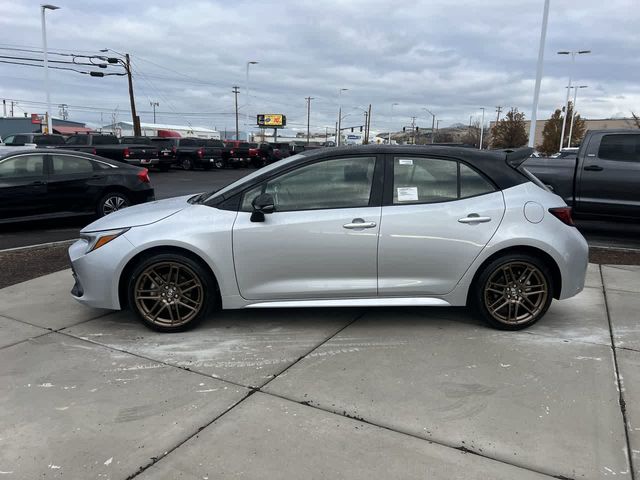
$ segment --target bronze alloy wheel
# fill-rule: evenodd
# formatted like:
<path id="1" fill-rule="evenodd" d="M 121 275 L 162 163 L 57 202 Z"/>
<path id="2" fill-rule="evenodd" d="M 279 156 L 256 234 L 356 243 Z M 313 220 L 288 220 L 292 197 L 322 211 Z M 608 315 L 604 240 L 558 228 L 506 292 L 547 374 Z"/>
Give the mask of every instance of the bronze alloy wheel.
<path id="1" fill-rule="evenodd" d="M 203 283 L 195 272 L 185 264 L 173 261 L 164 261 L 150 265 L 142 271 L 136 280 L 133 293 L 136 307 L 145 320 L 155 325 L 163 327 L 176 327 L 186 324 L 199 314 L 203 307 L 205 301 Z"/>
<path id="2" fill-rule="evenodd" d="M 496 320 L 502 323 L 513 325 L 523 324 L 532 321 L 546 308 L 549 295 L 549 286 L 545 276 L 539 268 L 531 263 L 523 261 L 510 261 L 499 266 L 489 277 L 485 285 L 483 294 L 484 298 L 484 303 L 489 314 Z"/>

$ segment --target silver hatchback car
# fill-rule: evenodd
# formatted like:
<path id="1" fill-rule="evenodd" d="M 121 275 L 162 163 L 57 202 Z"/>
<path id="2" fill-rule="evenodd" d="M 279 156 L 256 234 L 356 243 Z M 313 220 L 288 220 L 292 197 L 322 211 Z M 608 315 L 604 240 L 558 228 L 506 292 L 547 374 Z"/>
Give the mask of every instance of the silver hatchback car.
<path id="1" fill-rule="evenodd" d="M 192 326 L 218 308 L 370 306 L 471 306 L 493 327 L 512 330 L 525 328 L 543 317 L 552 300 L 572 297 L 583 289 L 588 261 L 588 244 L 573 225 L 570 207 L 521 167 L 532 150 L 488 151 L 439 146 L 374 146 L 329 148 L 296 155 L 256 171 L 218 191 L 164 200 L 120 210 L 87 226 L 69 250 L 76 282 L 71 294 L 80 302 L 95 307 L 111 309 L 132 308 L 147 326 L 162 331 L 178 331 Z"/>

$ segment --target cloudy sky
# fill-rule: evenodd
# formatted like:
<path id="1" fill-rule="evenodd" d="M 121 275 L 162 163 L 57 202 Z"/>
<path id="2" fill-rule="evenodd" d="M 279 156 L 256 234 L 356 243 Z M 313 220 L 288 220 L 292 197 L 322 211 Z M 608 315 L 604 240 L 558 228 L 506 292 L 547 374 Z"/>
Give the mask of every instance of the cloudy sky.
<path id="1" fill-rule="evenodd" d="M 135 96 L 142 122 L 152 120 L 150 101 L 159 102 L 157 122 L 232 129 L 234 122 L 232 85 L 240 86 L 240 113 L 286 113 L 290 127 L 306 128 L 306 96 L 312 96 L 311 127 L 320 132 L 336 122 L 339 89 L 348 88 L 342 95 L 344 125 L 362 124 L 362 108 L 372 103 L 372 130 L 399 129 L 415 116 L 417 125 L 430 127 L 431 119 L 423 109 L 428 108 L 442 120 L 440 126 L 468 122 L 471 115 L 480 117 L 480 107 L 486 107 L 487 120 L 495 118 L 495 106 L 517 107 L 530 118 L 543 0 L 432 0 L 407 2 L 367 0 L 164 1 L 54 0 L 61 10 L 46 13 L 49 50 L 60 53 L 97 54 L 102 47 L 132 54 Z M 587 118 L 621 117 L 640 110 L 640 7 L 639 0 L 551 0 L 539 116 L 545 118 L 564 101 L 571 59 L 555 54 L 559 50 L 591 49 L 593 53 L 576 58 L 573 81 L 589 87 L 579 93 L 578 111 Z M 69 71 L 51 71 L 52 104 L 67 103 L 71 120 L 109 123 L 115 111 L 119 121 L 130 119 L 126 77 L 96 78 Z M 14 49 L 41 50 L 40 1 L 6 0 L 0 1 L 0 56 L 42 56 Z M 0 63 L 0 97 L 17 101 L 16 114 L 44 111 L 43 69 Z M 250 67 L 250 101 L 247 108 L 245 69 L 248 60 L 260 62 Z M 393 124 L 389 111 L 395 101 Z M 54 56 L 50 59 L 67 60 L 72 57 Z"/>

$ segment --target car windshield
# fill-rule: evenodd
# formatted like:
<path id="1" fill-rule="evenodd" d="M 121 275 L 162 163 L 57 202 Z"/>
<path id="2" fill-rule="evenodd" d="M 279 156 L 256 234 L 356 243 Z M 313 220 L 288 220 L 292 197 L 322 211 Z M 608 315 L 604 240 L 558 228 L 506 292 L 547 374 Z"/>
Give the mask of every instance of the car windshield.
<path id="1" fill-rule="evenodd" d="M 255 178 L 278 168 L 289 163 L 294 162 L 304 156 L 303 153 L 295 155 L 257 170 L 246 176 L 220 189 L 203 193 L 192 199 L 192 203 L 202 203 L 211 198 L 215 198 L 225 194 L 227 192 L 247 182 L 251 182 Z"/>

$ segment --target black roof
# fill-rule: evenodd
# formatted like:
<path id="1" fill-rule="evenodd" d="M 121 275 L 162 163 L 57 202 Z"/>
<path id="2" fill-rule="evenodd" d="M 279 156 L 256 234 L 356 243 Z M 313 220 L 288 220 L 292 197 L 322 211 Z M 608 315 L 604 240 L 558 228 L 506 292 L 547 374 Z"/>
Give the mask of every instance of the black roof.
<path id="1" fill-rule="evenodd" d="M 120 168 L 127 169 L 141 170 L 141 168 L 136 166 L 130 165 L 126 163 L 102 157 L 88 153 L 74 150 L 57 148 L 41 148 L 19 147 L 0 147 L 0 160 L 19 154 L 35 154 L 54 155 L 58 153 L 63 153 L 98 161 Z"/>
<path id="2" fill-rule="evenodd" d="M 233 196 L 246 188 L 259 183 L 268 178 L 300 165 L 313 162 L 323 158 L 352 156 L 357 155 L 418 155 L 436 158 L 459 160 L 478 170 L 492 180 L 499 189 L 503 190 L 529 181 L 529 179 L 516 169 L 533 153 L 533 148 L 523 148 L 508 150 L 479 150 L 466 147 L 430 145 L 388 145 L 372 144 L 368 145 L 333 147 L 327 147 L 305 151 L 292 161 L 283 160 L 280 168 L 275 168 L 253 178 L 250 183 L 244 184 L 211 199 L 211 205 L 217 204 Z"/>

